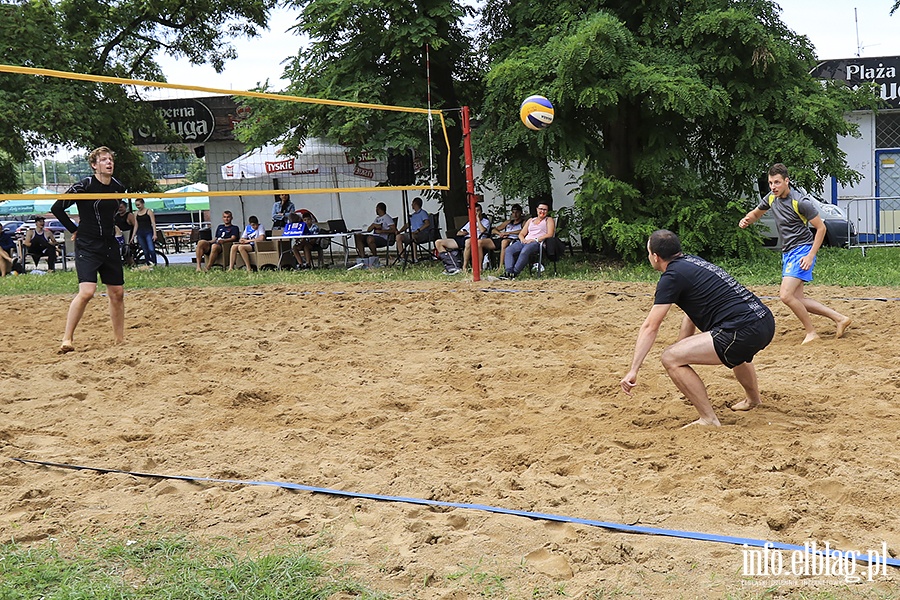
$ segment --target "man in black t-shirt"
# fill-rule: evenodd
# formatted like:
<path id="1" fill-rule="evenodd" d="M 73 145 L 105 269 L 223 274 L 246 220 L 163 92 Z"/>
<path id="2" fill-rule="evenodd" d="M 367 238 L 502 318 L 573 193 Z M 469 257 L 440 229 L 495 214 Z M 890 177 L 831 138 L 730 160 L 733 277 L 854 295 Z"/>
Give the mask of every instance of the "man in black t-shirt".
<path id="1" fill-rule="evenodd" d="M 88 197 L 84 200 L 57 200 L 50 210 L 72 235 L 75 246 L 76 271 L 79 283 L 79 291 L 69 306 L 63 340 L 58 353 L 66 353 L 74 350 L 74 333 L 88 303 L 96 292 L 98 277 L 106 285 L 115 343 L 124 342 L 124 278 L 120 247 L 116 238 L 115 219 L 120 198 L 100 199 Z M 114 155 L 110 149 L 104 146 L 92 151 L 89 156 L 89 162 L 94 174 L 79 181 L 67 190 L 66 194 L 125 194 L 126 188 L 113 177 L 114 165 Z M 71 205 L 76 205 L 79 213 L 79 224 L 75 224 L 66 212 Z"/>
<path id="2" fill-rule="evenodd" d="M 774 336 L 775 324 L 771 311 L 752 293 L 721 268 L 699 257 L 682 254 L 679 238 L 669 230 L 658 230 L 651 235 L 647 245 L 649 260 L 654 269 L 662 273 L 656 289 L 654 304 L 640 329 L 630 370 L 620 382 L 623 391 L 630 396 L 637 383 L 637 373 L 655 341 L 660 325 L 673 304 L 679 306 L 685 313 L 677 342 L 663 351 L 661 361 L 671 379 L 697 410 L 701 417 L 689 425 L 720 425 L 709 399 L 705 385 L 690 364 L 723 365 L 731 368 L 746 394 L 746 399 L 733 405 L 732 410 L 747 411 L 761 404 L 758 382 L 752 360 L 755 354 L 767 346 Z"/>

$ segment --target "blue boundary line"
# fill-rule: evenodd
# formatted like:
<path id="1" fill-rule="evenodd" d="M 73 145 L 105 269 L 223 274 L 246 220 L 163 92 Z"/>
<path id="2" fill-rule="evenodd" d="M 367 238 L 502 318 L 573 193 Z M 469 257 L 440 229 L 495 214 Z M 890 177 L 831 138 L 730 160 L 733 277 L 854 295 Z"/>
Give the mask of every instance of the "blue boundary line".
<path id="1" fill-rule="evenodd" d="M 396 293 L 415 294 L 432 292 L 434 290 L 421 290 L 409 289 L 395 290 L 374 289 L 370 290 L 342 291 L 293 291 L 284 293 L 290 296 L 335 295 L 389 294 Z M 533 289 L 497 288 L 474 288 L 470 290 L 450 289 L 443 292 L 456 293 L 470 291 L 475 291 L 485 293 L 517 294 L 577 294 L 582 295 L 594 292 L 590 290 L 580 291 Z M 852 301 L 868 301 L 889 302 L 900 301 L 900 297 L 855 297 L 835 296 L 830 299 Z M 603 291 L 596 293 L 614 296 L 622 296 L 634 298 L 652 297 L 652 293 L 639 293 Z M 769 300 L 779 300 L 778 296 L 757 295 L 760 299 Z M 263 296 L 266 292 L 241 292 L 247 295 Z"/>
<path id="2" fill-rule="evenodd" d="M 345 491 L 288 482 L 222 479 L 213 478 L 147 473 L 18 458 L 10 458 L 20 463 L 75 470 L 86 470 L 101 473 L 123 474 L 138 477 L 205 483 L 233 484 L 248 486 L 268 486 L 348 498 L 368 499 L 368 500 L 474 510 L 555 522 L 579 524 L 627 533 L 653 535 L 713 542 L 752 547 L 805 552 L 841 559 L 846 559 L 849 553 L 834 549 L 810 551 L 806 546 L 731 536 L 629 525 L 582 518 L 512 509 L 481 504 L 455 502 Z M 876 556 L 874 560 L 867 554 L 854 554 L 854 560 L 874 565 L 885 565 L 900 568 L 900 559 Z"/>

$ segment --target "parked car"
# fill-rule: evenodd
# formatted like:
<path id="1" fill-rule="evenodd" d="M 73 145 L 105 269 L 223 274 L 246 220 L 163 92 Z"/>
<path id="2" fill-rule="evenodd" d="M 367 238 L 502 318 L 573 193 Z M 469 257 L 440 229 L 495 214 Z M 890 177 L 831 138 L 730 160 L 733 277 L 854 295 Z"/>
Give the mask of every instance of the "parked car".
<path id="1" fill-rule="evenodd" d="M 12 220 L 10 221 L 0 221 L 3 230 L 11 235 L 13 235 L 17 232 L 18 228 L 25 223 L 22 221 Z"/>
<path id="2" fill-rule="evenodd" d="M 55 219 L 47 219 L 45 222 L 45 228 L 51 231 L 56 235 L 63 234 L 65 233 L 66 229 L 59 220 Z"/>
<path id="3" fill-rule="evenodd" d="M 65 233 L 66 229 L 58 219 L 45 219 L 45 229 L 53 233 L 54 236 L 59 240 L 61 240 Z M 31 229 L 35 228 L 35 220 L 29 220 L 25 222 L 19 222 L 20 224 L 15 232 L 23 236 Z"/>
<path id="4" fill-rule="evenodd" d="M 847 247 L 858 242 L 858 236 L 856 228 L 842 208 L 836 205 L 825 202 L 815 197 L 810 197 L 817 206 L 819 214 L 826 226 L 826 234 L 823 246 Z M 782 242 L 778 235 L 772 212 L 767 210 L 759 222 L 764 240 L 764 246 L 781 250 Z"/>

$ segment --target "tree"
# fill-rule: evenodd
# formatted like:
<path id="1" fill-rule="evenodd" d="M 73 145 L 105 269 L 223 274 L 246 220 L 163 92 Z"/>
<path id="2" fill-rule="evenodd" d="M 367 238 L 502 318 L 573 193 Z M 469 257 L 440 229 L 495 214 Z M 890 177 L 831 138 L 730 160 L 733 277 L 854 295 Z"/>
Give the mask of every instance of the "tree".
<path id="1" fill-rule="evenodd" d="M 426 59 L 430 54 L 431 98 L 433 109 L 456 108 L 478 87 L 468 83 L 476 79 L 471 45 L 463 29 L 462 20 L 470 11 L 454 0 L 300 0 L 295 3 L 302 11 L 295 29 L 299 35 L 308 36 L 310 41 L 287 66 L 284 77 L 291 81 L 284 93 L 296 96 L 400 106 L 426 107 L 429 92 Z M 258 145 L 275 140 L 284 141 L 287 152 L 301 147 L 307 137 L 324 137 L 360 151 L 367 150 L 383 155 L 391 148 L 413 148 L 422 156 L 427 156 L 427 141 L 423 135 L 422 116 L 316 105 L 246 100 L 258 118 L 241 123 L 237 133 L 249 145 Z M 462 214 L 466 210 L 465 187 L 461 147 L 462 134 L 457 114 L 450 114 L 450 193 L 443 198 L 447 216 Z M 438 165 L 446 164 L 446 154 L 435 158 Z"/>
<path id="2" fill-rule="evenodd" d="M 190 161 L 185 180 L 189 183 L 207 183 L 208 180 L 207 175 L 207 164 L 205 158 L 195 158 Z"/>
<path id="3" fill-rule="evenodd" d="M 219 71 L 236 53 L 227 41 L 237 36 L 252 36 L 266 24 L 268 12 L 277 0 L 111 0 L 99 3 L 92 0 L 15 0 L 0 5 L 0 63 L 99 75 L 151 80 L 165 80 L 154 58 L 160 51 L 185 58 L 195 64 L 209 63 Z M 47 153 L 57 146 L 91 148 L 106 144 L 117 152 L 117 175 L 133 190 L 156 190 L 155 182 L 143 166 L 141 154 L 132 146 L 130 131 L 140 125 L 153 124 L 158 131 L 166 130 L 159 116 L 140 102 L 137 93 L 116 85 L 0 73 L 0 190 L 11 191 L 18 187 L 14 165 Z"/>
<path id="4" fill-rule="evenodd" d="M 643 256 L 645 239 L 652 230 L 663 226 L 678 232 L 690 250 L 718 254 L 750 252 L 757 246 L 750 233 L 737 230 L 735 224 L 753 193 L 752 184 L 774 161 L 789 164 L 796 182 L 818 190 L 828 174 L 846 182 L 858 180 L 838 146 L 838 136 L 854 135 L 857 129 L 843 117 L 851 109 L 876 106 L 877 100 L 867 88 L 855 92 L 840 84 L 818 82 L 808 75 L 816 60 L 808 39 L 789 30 L 779 19 L 777 5 L 767 0 L 690 0 L 642 2 L 623 0 L 535 5 L 509 0 L 494 5 L 488 23 L 497 36 L 489 41 L 494 54 L 486 82 L 481 138 L 487 140 L 489 174 L 507 194 L 516 192 L 504 173 L 544 173 L 547 159 L 584 167 L 576 202 L 585 215 L 585 233 L 610 252 L 636 259 Z M 514 112 L 522 98 L 531 93 L 542 93 L 553 100 L 559 117 L 548 130 L 536 134 L 519 125 Z M 510 43 L 511 34 L 523 42 Z"/>

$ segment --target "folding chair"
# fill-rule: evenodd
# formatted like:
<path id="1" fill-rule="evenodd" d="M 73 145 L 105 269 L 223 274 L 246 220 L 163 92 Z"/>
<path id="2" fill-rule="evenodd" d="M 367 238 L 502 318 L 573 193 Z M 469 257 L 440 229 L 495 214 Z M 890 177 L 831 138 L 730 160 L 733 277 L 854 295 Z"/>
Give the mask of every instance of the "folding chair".
<path id="1" fill-rule="evenodd" d="M 439 213 L 429 214 L 429 220 L 431 227 L 429 234 L 426 240 L 415 242 L 418 257 L 423 255 L 418 252 L 423 250 L 425 255 L 430 260 L 435 260 L 435 242 L 441 238 L 441 232 L 439 224 Z"/>
<path id="2" fill-rule="evenodd" d="M 414 240 L 411 236 L 409 241 L 405 243 L 401 252 L 395 259 L 395 263 L 408 256 L 411 251 L 415 256 L 417 261 L 426 260 L 436 260 L 435 253 L 435 242 L 440 239 L 439 214 L 429 214 L 429 219 L 430 229 L 420 233 Z"/>
<path id="3" fill-rule="evenodd" d="M 391 253 L 391 248 L 396 245 L 396 234 L 389 234 L 387 237 L 387 245 L 384 247 L 385 251 L 385 265 L 389 266 L 392 264 L 390 259 Z M 398 217 L 393 217 L 394 227 L 396 231 L 397 225 Z M 398 254 L 397 260 L 399 260 L 400 255 Z"/>
<path id="4" fill-rule="evenodd" d="M 559 238 L 554 236 L 546 239 L 541 243 L 538 255 L 537 266 L 538 276 L 541 277 L 544 269 L 544 257 L 553 264 L 554 271 L 554 275 L 558 275 L 557 268 L 557 264 L 560 258 L 564 257 L 565 251 L 565 245 Z"/>

